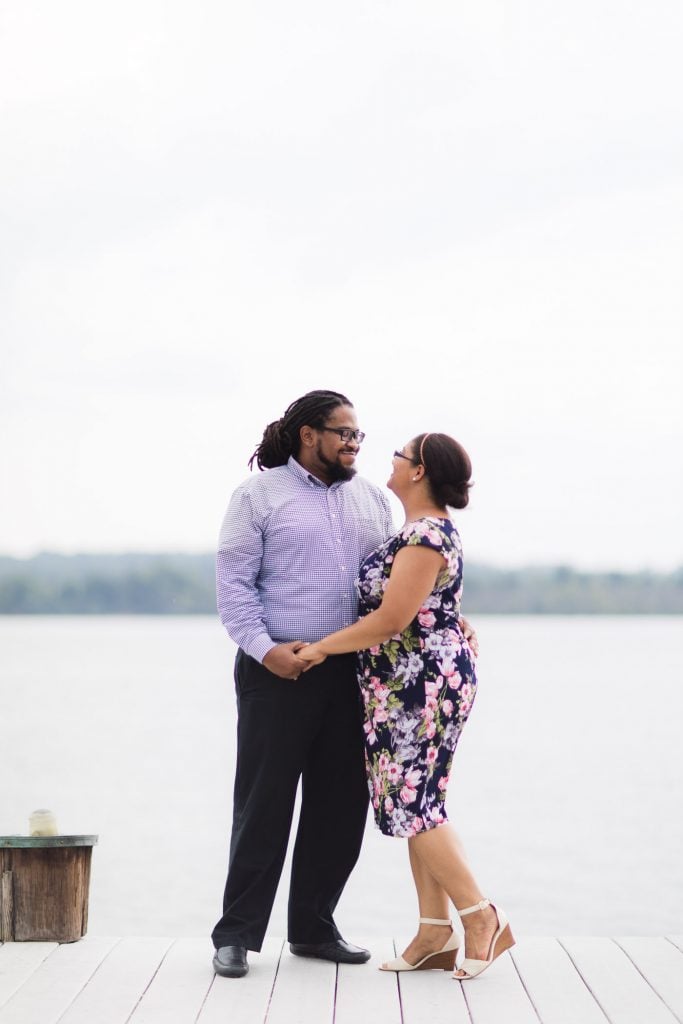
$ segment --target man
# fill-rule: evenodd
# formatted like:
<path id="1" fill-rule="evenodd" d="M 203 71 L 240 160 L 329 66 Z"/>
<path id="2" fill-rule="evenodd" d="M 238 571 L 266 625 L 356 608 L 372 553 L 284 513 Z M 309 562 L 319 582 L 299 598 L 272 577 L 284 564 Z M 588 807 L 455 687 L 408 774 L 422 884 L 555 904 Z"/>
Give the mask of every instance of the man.
<path id="1" fill-rule="evenodd" d="M 302 676 L 305 663 L 295 654 L 303 642 L 312 642 L 357 620 L 356 574 L 363 559 L 392 533 L 390 508 L 380 489 L 355 475 L 354 463 L 363 438 L 350 400 L 335 391 L 312 391 L 291 404 L 279 421 L 269 424 L 251 461 L 269 471 L 248 479 L 234 493 L 223 522 L 217 559 L 217 592 L 220 617 L 239 649 L 234 669 L 239 720 L 232 834 L 223 915 L 213 931 L 215 972 L 237 978 L 248 972 L 247 951 L 261 949 L 286 853 L 298 782 L 302 778 L 302 800 L 292 864 L 288 908 L 288 937 L 292 954 L 355 964 L 367 962 L 370 952 L 343 941 L 332 914 L 361 849 L 368 798 L 363 752 L 362 723 L 354 655 L 333 656 Z"/>

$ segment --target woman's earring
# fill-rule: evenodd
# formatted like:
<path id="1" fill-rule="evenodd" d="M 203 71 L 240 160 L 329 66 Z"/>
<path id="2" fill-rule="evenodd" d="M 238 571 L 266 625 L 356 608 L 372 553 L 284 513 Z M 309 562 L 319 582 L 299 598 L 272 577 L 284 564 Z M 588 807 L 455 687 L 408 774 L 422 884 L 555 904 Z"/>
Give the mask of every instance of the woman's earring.
<path id="1" fill-rule="evenodd" d="M 412 477 L 413 482 L 417 482 L 419 478 L 418 477 L 414 477 L 413 479 Z"/>

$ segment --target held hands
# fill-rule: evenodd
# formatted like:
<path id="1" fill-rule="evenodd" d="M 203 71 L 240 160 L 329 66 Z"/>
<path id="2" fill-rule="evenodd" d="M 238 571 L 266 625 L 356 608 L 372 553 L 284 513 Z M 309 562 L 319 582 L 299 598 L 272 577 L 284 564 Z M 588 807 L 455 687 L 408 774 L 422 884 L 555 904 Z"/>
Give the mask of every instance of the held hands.
<path id="1" fill-rule="evenodd" d="M 475 658 L 479 655 L 479 645 L 476 632 L 469 622 L 462 615 L 459 619 L 459 625 L 465 638 L 468 642 L 470 648 Z"/>
<path id="2" fill-rule="evenodd" d="M 263 659 L 263 665 L 273 674 L 285 679 L 297 679 L 301 673 L 312 666 L 299 657 L 298 652 L 305 646 L 300 640 L 277 645 L 269 651 Z"/>
<path id="3" fill-rule="evenodd" d="M 303 671 L 307 671 L 316 665 L 320 664 L 326 659 L 327 655 L 321 652 L 317 643 L 313 643 L 303 646 L 298 652 L 298 657 L 308 663 Z"/>
<path id="4" fill-rule="evenodd" d="M 263 660 L 263 665 L 272 673 L 282 678 L 297 680 L 301 674 L 320 664 L 326 660 L 327 655 L 321 651 L 319 643 L 306 643 L 299 640 L 287 643 L 279 644 L 268 652 Z M 475 658 L 479 655 L 479 645 L 476 632 L 469 622 L 462 615 L 459 620 L 459 624 L 465 638 Z"/>

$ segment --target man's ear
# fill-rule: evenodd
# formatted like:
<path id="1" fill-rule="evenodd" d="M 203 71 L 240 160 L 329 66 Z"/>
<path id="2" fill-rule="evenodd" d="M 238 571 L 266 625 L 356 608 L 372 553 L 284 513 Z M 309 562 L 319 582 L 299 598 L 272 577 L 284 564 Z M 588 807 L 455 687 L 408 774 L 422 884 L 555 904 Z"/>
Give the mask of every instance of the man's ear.
<path id="1" fill-rule="evenodd" d="M 307 425 L 305 425 L 300 428 L 299 435 L 301 443 L 308 448 L 313 447 L 315 443 L 315 436 L 313 428 Z"/>

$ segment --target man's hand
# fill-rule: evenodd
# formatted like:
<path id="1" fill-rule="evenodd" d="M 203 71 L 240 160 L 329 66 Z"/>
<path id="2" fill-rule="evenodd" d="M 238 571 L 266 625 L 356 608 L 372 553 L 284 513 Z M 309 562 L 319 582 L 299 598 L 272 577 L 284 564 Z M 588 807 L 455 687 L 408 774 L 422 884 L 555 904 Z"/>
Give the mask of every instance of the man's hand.
<path id="1" fill-rule="evenodd" d="M 300 640 L 277 645 L 268 652 L 261 663 L 272 673 L 282 678 L 289 679 L 297 679 L 301 673 L 308 667 L 306 662 L 296 656 L 296 651 L 300 650 L 303 644 Z"/>
<path id="2" fill-rule="evenodd" d="M 479 653 L 479 645 L 476 632 L 469 622 L 462 616 L 459 619 L 459 624 L 465 638 L 468 642 L 470 648 L 476 659 Z"/>

